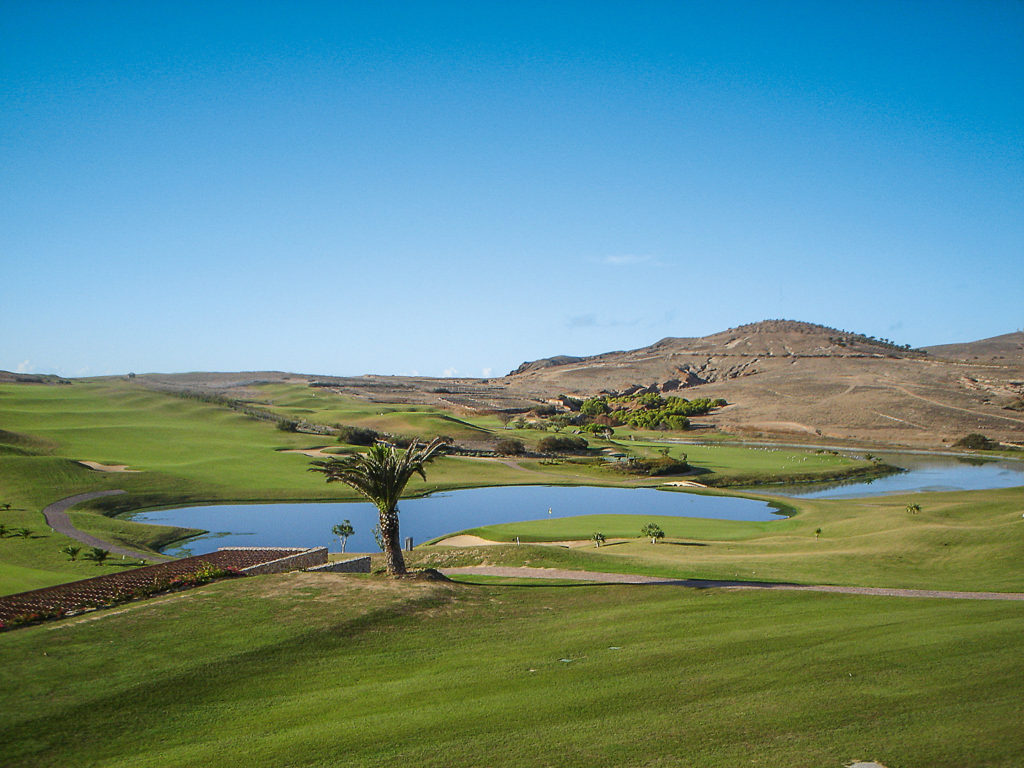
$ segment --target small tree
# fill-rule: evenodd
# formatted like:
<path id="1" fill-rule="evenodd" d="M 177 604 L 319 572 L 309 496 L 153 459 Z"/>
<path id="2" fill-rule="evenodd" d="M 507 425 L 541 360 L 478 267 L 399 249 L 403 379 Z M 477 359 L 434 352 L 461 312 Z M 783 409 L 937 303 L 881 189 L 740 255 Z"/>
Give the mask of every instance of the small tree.
<path id="1" fill-rule="evenodd" d="M 538 447 L 541 452 L 548 453 L 578 453 L 585 452 L 588 448 L 588 443 L 584 438 L 570 435 L 558 435 L 545 437 L 539 442 Z"/>
<path id="2" fill-rule="evenodd" d="M 33 530 L 28 528 L 23 527 L 19 527 L 12 530 L 13 535 L 24 538 L 29 538 L 33 535 Z"/>
<path id="3" fill-rule="evenodd" d="M 915 503 L 907 505 L 906 509 L 907 513 L 916 514 L 921 511 L 921 507 L 918 503 Z"/>
<path id="4" fill-rule="evenodd" d="M 596 547 L 600 547 L 604 543 L 606 539 L 604 535 L 599 532 L 595 532 L 591 538 L 595 543 Z"/>
<path id="5" fill-rule="evenodd" d="M 995 450 L 999 449 L 1000 445 L 998 441 L 994 441 L 979 433 L 971 433 L 960 439 L 954 443 L 954 447 L 960 447 L 972 450 Z"/>
<path id="6" fill-rule="evenodd" d="M 822 532 L 822 530 L 820 527 L 815 530 L 815 535 L 816 541 L 820 536 Z"/>
<path id="7" fill-rule="evenodd" d="M 69 560 L 74 561 L 76 560 L 78 555 L 81 550 L 81 547 L 76 545 L 66 545 L 59 550 L 63 553 L 68 556 Z"/>
<path id="8" fill-rule="evenodd" d="M 92 547 L 89 552 L 85 553 L 83 557 L 89 560 L 95 561 L 97 565 L 101 565 L 108 558 L 110 554 L 109 550 L 104 549 L 97 547 Z"/>
<path id="9" fill-rule="evenodd" d="M 0 538 L 3 538 L 10 534 L 5 524 L 0 523 Z"/>
<path id="10" fill-rule="evenodd" d="M 661 527 L 654 523 L 649 523 L 642 528 L 642 535 L 645 537 L 650 538 L 652 544 L 656 544 L 658 540 L 665 537 L 665 533 Z"/>
<path id="11" fill-rule="evenodd" d="M 515 438 L 504 438 L 497 441 L 495 445 L 496 452 L 502 455 L 515 456 L 522 455 L 525 451 L 525 445 L 523 441 Z"/>
<path id="12" fill-rule="evenodd" d="M 346 550 L 347 538 L 355 533 L 354 528 L 351 524 L 350 520 L 346 519 L 340 524 L 333 526 L 332 533 L 339 538 L 341 545 L 341 552 L 345 553 Z"/>
<path id="13" fill-rule="evenodd" d="M 12 507 L 11 503 L 5 503 L 1 506 L 3 506 L 4 511 L 9 511 Z"/>

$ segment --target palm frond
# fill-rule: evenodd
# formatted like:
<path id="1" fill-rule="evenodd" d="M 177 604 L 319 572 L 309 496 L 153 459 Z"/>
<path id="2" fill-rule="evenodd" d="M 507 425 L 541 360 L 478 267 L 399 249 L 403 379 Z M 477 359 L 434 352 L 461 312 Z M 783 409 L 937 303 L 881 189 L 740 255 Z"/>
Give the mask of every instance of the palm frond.
<path id="1" fill-rule="evenodd" d="M 382 511 L 395 511 L 401 494 L 414 473 L 426 479 L 424 464 L 432 460 L 438 452 L 448 441 L 441 438 L 435 438 L 424 447 L 415 439 L 402 454 L 393 444 L 380 442 L 370 447 L 367 453 L 312 461 L 308 470 L 325 474 L 327 482 L 341 482 L 351 487 L 371 501 Z"/>

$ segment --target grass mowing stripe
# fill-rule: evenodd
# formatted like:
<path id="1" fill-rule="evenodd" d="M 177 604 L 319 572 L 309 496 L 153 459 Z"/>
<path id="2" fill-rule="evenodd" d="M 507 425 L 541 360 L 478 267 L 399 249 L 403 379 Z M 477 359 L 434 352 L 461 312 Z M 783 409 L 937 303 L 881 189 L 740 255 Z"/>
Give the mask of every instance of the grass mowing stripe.
<path id="1" fill-rule="evenodd" d="M 1019 742 L 1001 738 L 1016 722 L 1021 669 L 1014 642 L 1024 625 L 1021 606 L 803 594 L 750 594 L 617 585 L 533 588 L 455 585 L 415 590 L 366 578 L 331 594 L 338 579 L 316 582 L 311 574 L 256 579 L 203 589 L 194 601 L 175 601 L 52 632 L 40 627 L 0 636 L 13 676 L 3 685 L 21 705 L 5 709 L 1 737 L 22 764 L 187 765 L 228 758 L 253 765 L 375 764 L 399 758 L 427 765 L 659 765 L 684 761 L 707 766 L 837 764 L 866 757 L 897 765 L 962 764 L 1013 765 L 1024 756 Z M 102 638 L 124 638 L 115 656 Z"/>

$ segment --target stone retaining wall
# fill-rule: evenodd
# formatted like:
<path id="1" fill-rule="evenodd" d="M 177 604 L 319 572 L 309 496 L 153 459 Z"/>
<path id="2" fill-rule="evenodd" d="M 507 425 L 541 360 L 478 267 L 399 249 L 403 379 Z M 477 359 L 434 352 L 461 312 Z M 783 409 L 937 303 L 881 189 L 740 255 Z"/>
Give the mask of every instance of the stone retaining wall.
<path id="1" fill-rule="evenodd" d="M 327 547 L 322 547 L 298 550 L 279 558 L 240 569 L 246 576 L 281 573 L 304 569 L 323 564 L 327 562 Z M 258 548 L 229 548 L 219 548 L 218 552 L 242 549 L 250 550 Z"/>
<path id="2" fill-rule="evenodd" d="M 370 573 L 371 569 L 371 558 L 367 556 L 340 561 L 332 562 L 307 568 L 306 570 L 312 572 L 360 573 Z"/>

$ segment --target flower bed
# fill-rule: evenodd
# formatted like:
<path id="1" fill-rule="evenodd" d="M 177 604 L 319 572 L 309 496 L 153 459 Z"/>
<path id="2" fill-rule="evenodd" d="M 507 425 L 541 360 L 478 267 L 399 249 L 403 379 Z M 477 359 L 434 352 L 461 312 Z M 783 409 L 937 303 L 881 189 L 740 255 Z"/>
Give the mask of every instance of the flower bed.
<path id="1" fill-rule="evenodd" d="M 0 631 L 147 597 L 154 595 L 198 586 L 220 578 L 242 576 L 245 569 L 293 555 L 304 550 L 259 548 L 222 550 L 212 553 L 139 568 L 13 595 L 0 597 Z"/>

